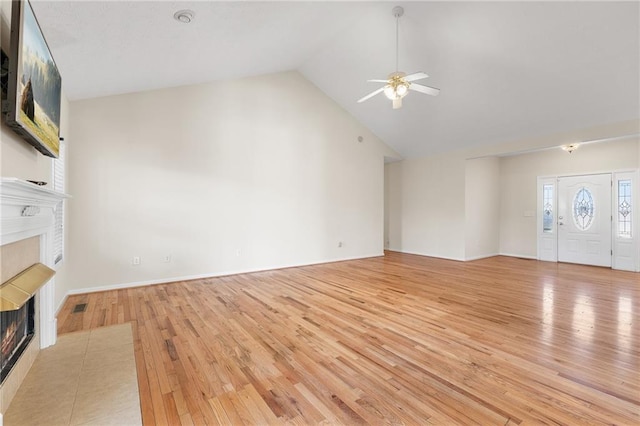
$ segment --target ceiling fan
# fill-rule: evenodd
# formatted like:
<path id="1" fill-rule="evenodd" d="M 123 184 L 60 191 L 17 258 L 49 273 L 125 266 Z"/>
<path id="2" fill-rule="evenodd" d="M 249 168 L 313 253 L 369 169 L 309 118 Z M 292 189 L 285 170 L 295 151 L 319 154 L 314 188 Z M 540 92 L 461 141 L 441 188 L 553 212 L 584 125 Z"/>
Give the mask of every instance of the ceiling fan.
<path id="1" fill-rule="evenodd" d="M 386 85 L 370 93 L 357 101 L 359 103 L 363 102 L 376 95 L 383 92 L 388 99 L 392 100 L 393 109 L 399 109 L 402 105 L 402 99 L 407 95 L 409 90 L 415 91 L 435 96 L 439 94 L 439 89 L 415 83 L 413 82 L 429 77 L 425 72 L 417 72 L 407 75 L 403 72 L 398 71 L 398 35 L 399 19 L 404 13 L 404 9 L 398 5 L 392 9 L 393 16 L 396 18 L 396 71 L 390 74 L 386 80 L 379 79 L 367 80 L 369 82 L 387 83 Z"/>

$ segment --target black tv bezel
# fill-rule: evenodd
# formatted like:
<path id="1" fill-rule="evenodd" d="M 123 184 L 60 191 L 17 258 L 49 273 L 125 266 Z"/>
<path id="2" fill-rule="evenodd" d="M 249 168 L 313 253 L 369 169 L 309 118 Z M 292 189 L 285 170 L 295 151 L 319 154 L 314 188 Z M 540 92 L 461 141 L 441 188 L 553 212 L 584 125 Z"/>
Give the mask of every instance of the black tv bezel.
<path id="1" fill-rule="evenodd" d="M 19 118 L 19 113 L 20 109 L 18 104 L 19 94 L 19 73 L 23 40 L 24 8 L 29 7 L 35 19 L 38 30 L 42 38 L 60 79 L 60 86 L 62 86 L 62 79 L 57 65 L 31 5 L 28 0 L 12 0 L 11 29 L 10 51 L 8 52 L 9 62 L 7 105 L 5 113 L 5 123 L 15 132 L 42 154 L 49 157 L 58 158 L 59 154 L 59 144 L 57 151 L 52 149 L 36 135 L 31 132 L 22 122 Z M 56 136 L 59 141 L 60 138 L 60 123 L 58 123 L 58 133 Z M 60 93 L 60 104 L 62 97 L 62 93 Z M 58 108 L 61 110 L 61 103 Z"/>

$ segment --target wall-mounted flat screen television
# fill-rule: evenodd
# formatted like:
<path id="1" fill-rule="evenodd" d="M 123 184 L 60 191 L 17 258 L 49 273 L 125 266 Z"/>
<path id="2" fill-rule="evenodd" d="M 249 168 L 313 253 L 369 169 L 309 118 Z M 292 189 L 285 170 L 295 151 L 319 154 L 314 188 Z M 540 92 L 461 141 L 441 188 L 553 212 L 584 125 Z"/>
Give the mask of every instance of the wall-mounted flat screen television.
<path id="1" fill-rule="evenodd" d="M 6 116 L 6 123 L 39 151 L 45 155 L 57 158 L 59 154 L 59 133 L 61 106 L 61 77 L 31 6 L 27 0 L 12 0 L 11 41 L 9 56 L 8 106 Z"/>

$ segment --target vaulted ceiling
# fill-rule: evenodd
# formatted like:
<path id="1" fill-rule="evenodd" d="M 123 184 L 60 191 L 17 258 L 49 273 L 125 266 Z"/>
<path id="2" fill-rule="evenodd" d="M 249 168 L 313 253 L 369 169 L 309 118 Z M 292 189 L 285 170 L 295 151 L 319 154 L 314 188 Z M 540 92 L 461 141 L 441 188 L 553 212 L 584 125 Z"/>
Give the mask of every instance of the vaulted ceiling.
<path id="1" fill-rule="evenodd" d="M 63 77 L 65 93 L 72 100 L 244 77 L 296 69 L 404 157 L 420 156 L 640 118 L 640 3 L 636 2 L 351 2 L 213 2 L 165 1 L 33 1 L 33 7 Z M 379 86 L 366 79 L 384 79 L 395 67 L 395 20 L 390 10 L 398 3 L 406 9 L 400 21 L 399 61 L 402 72 L 424 71 L 430 76 L 424 83 L 442 89 L 438 98 L 411 92 L 400 110 L 392 110 L 390 102 L 382 94 L 360 105 L 355 101 Z M 196 16 L 190 24 L 181 24 L 172 17 L 180 9 L 192 9 Z"/>

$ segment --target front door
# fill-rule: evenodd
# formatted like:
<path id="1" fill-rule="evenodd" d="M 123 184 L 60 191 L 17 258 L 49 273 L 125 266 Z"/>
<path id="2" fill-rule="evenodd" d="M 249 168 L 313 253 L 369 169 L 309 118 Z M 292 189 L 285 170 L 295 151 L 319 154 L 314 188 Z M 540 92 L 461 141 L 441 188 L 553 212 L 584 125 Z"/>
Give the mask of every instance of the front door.
<path id="1" fill-rule="evenodd" d="M 611 205 L 611 174 L 590 175 L 558 178 L 558 261 L 591 265 L 611 267 L 611 230 L 612 226 Z"/>

